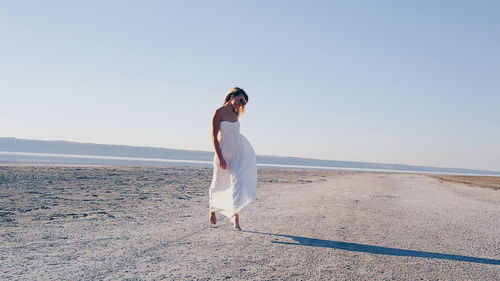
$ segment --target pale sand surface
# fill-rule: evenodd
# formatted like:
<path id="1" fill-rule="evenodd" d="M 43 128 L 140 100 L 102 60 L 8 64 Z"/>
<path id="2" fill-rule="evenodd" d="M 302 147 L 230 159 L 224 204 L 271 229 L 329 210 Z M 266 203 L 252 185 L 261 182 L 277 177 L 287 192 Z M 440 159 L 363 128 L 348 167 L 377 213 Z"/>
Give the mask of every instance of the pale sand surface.
<path id="1" fill-rule="evenodd" d="M 0 172 L 0 280 L 312 280 L 500 280 L 500 190 L 477 188 L 486 179 L 469 179 L 468 184 L 421 175 L 410 174 L 301 170 L 259 170 L 258 196 L 252 211 L 241 216 L 242 232 L 233 231 L 227 218 L 220 217 L 217 226 L 208 225 L 208 188 L 212 172 L 210 168 L 177 167 L 167 168 L 96 167 L 2 166 Z"/>
<path id="2" fill-rule="evenodd" d="M 447 181 L 461 183 L 470 186 L 477 187 L 488 188 L 496 190 L 500 190 L 500 177 L 486 176 L 461 176 L 455 175 L 451 176 L 447 175 L 440 175 L 436 176 L 432 176 L 437 179 L 441 181 Z"/>

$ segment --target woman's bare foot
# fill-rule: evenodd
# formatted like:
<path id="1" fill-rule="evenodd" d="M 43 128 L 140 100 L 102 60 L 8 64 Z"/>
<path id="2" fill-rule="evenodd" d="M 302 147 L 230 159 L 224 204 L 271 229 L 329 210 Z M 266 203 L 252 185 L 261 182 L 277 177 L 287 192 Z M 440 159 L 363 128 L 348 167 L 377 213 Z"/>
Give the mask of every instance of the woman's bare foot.
<path id="1" fill-rule="evenodd" d="M 240 231 L 242 230 L 239 224 L 239 216 L 237 213 L 235 214 L 231 217 L 231 221 L 233 222 L 233 225 L 236 230 Z"/>
<path id="2" fill-rule="evenodd" d="M 209 218 L 209 219 L 211 223 L 212 224 L 216 224 L 217 220 L 215 212 L 211 212 Z"/>

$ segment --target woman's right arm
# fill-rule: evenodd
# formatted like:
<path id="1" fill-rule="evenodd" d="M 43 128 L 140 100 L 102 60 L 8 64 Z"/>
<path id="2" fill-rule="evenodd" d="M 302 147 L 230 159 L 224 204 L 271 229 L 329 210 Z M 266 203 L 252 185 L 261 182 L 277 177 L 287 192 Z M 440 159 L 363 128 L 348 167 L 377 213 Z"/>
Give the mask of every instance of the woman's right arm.
<path id="1" fill-rule="evenodd" d="M 221 117 L 218 111 L 217 110 L 213 117 L 212 122 L 212 136 L 214 148 L 217 155 L 219 159 L 220 165 L 222 169 L 226 169 L 227 165 L 221 151 L 220 144 L 218 140 L 218 134 L 220 129 Z"/>

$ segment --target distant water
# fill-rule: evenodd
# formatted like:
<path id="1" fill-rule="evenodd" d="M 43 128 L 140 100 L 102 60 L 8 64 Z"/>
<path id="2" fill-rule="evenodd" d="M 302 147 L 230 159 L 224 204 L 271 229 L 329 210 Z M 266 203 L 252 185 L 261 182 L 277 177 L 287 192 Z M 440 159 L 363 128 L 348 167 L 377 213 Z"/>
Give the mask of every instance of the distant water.
<path id="1" fill-rule="evenodd" d="M 20 152 L 0 151 L 0 164 L 4 163 L 15 164 L 58 164 L 103 165 L 145 166 L 203 166 L 207 167 L 212 166 L 212 161 L 151 158 L 112 156 L 86 155 L 72 154 L 40 153 Z M 276 168 L 299 169 L 314 169 L 333 170 L 356 171 L 388 172 L 405 173 L 463 175 L 486 176 L 500 176 L 498 175 L 475 173 L 462 173 L 406 170 L 381 169 L 346 167 L 318 166 L 280 164 L 258 163 L 257 165 L 262 168 Z"/>
<path id="2" fill-rule="evenodd" d="M 211 161 L 193 160 L 162 159 L 156 158 L 126 157 L 90 155 L 68 154 L 44 153 L 14 152 L 0 151 L 0 163 L 21 163 L 44 164 L 75 164 L 98 165 L 136 165 L 143 166 L 147 165 L 160 166 L 182 165 L 185 166 L 207 166 L 211 165 Z"/>

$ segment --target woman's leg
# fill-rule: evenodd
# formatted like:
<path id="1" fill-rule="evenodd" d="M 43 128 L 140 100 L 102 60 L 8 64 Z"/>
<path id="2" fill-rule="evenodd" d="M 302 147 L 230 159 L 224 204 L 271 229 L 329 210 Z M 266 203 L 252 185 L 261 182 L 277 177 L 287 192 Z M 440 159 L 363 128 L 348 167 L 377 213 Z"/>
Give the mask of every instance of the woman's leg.
<path id="1" fill-rule="evenodd" d="M 239 222 L 239 214 L 235 213 L 231 218 L 231 220 L 233 223 L 234 228 L 237 230 L 241 231 L 241 228 Z"/>
<path id="2" fill-rule="evenodd" d="M 215 212 L 210 212 L 209 219 L 211 223 L 212 224 L 216 224 L 217 220 Z"/>

